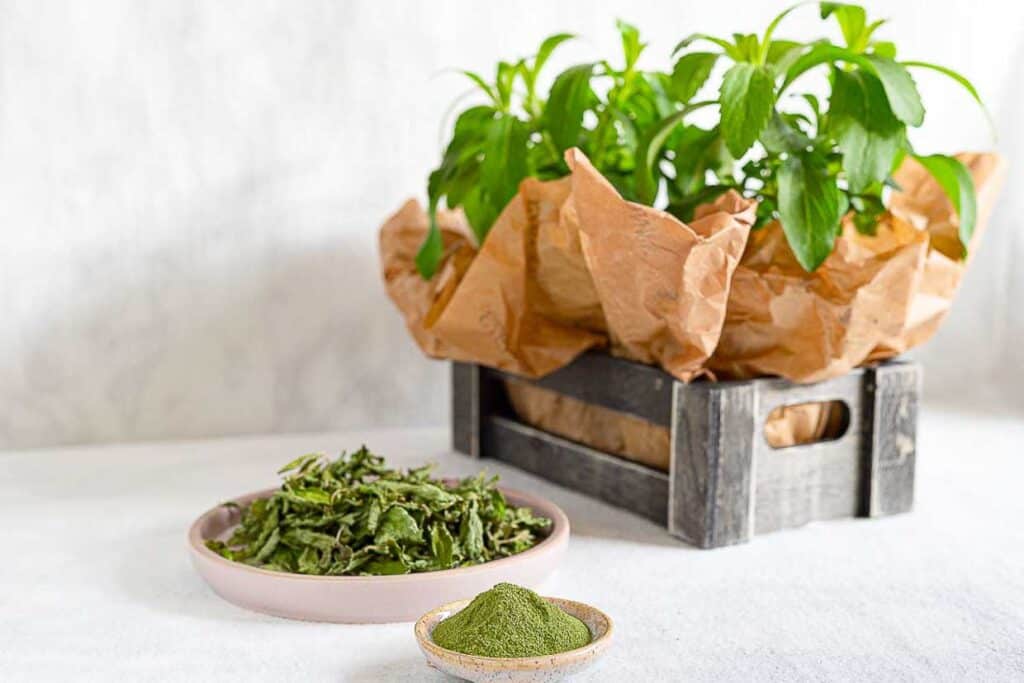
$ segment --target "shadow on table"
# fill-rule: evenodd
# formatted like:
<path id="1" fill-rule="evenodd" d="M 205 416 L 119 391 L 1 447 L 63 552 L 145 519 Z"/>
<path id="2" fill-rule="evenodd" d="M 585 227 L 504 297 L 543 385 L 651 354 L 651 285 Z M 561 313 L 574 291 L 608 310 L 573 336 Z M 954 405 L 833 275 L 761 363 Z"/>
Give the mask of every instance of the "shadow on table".
<path id="1" fill-rule="evenodd" d="M 122 539 L 123 557 L 118 566 L 115 580 L 129 598 L 156 611 L 224 621 L 271 621 L 272 617 L 245 611 L 223 600 L 206 585 L 189 561 L 184 530 L 176 525 L 143 531 L 136 536 Z"/>
<path id="2" fill-rule="evenodd" d="M 345 683 L 378 683 L 382 681 L 395 682 L 410 681 L 445 682 L 462 680 L 450 676 L 427 665 L 423 658 L 408 658 L 392 662 L 370 666 L 347 673 L 344 678 Z"/>
<path id="3" fill-rule="evenodd" d="M 492 461 L 484 461 L 489 468 L 501 474 L 502 484 L 546 498 L 557 504 L 569 516 L 572 535 L 613 540 L 643 545 L 671 546 L 686 550 L 695 550 L 692 546 L 670 536 L 665 526 L 656 524 L 645 518 L 560 486 L 502 463 L 496 464 Z"/>
<path id="4" fill-rule="evenodd" d="M 669 535 L 666 528 L 657 525 L 639 516 L 627 513 L 617 517 L 611 522 L 606 518 L 597 518 L 571 509 L 572 506 L 561 506 L 570 519 L 572 536 L 587 537 L 618 541 L 639 545 L 651 545 L 677 548 L 681 550 L 695 550 L 694 547 Z"/>

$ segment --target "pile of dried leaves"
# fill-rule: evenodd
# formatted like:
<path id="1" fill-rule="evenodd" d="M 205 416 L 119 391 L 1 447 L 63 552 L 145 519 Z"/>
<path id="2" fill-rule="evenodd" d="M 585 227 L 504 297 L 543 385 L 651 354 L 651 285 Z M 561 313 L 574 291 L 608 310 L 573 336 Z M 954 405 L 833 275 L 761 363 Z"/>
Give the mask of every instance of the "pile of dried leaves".
<path id="1" fill-rule="evenodd" d="M 278 471 L 287 475 L 280 489 L 269 498 L 258 500 L 242 510 L 241 522 L 227 542 L 209 540 L 206 546 L 228 559 L 271 570 L 316 575 L 383 575 L 440 570 L 481 563 L 522 552 L 539 542 L 550 525 L 549 519 L 535 517 L 529 509 L 510 506 L 495 485 L 498 477 L 487 478 L 484 473 L 451 486 L 430 476 L 431 465 L 403 472 L 387 468 L 383 458 L 364 448 L 330 462 L 320 454 L 304 455 Z"/>

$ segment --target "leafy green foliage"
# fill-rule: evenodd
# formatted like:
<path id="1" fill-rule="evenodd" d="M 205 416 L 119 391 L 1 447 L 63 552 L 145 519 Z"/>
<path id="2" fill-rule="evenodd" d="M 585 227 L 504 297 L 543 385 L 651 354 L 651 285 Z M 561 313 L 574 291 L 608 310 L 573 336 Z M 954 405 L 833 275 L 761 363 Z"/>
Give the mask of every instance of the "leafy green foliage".
<path id="1" fill-rule="evenodd" d="M 718 155 L 705 153 L 716 142 L 713 133 L 683 127 L 682 147 L 666 145 L 662 157 L 673 162 L 675 177 L 668 179 L 669 210 L 686 220 L 699 202 L 731 188 L 759 199 L 757 226 L 778 218 L 800 264 L 809 271 L 816 270 L 831 252 L 844 215 L 852 208 L 854 226 L 870 234 L 885 208 L 884 189 L 892 183 L 890 175 L 908 151 L 907 127 L 922 125 L 925 111 L 908 67 L 933 68 L 955 80 L 980 101 L 972 85 L 957 73 L 922 62 L 897 62 L 895 44 L 874 38 L 884 21 L 870 21 L 863 7 L 842 3 L 820 3 L 820 17 L 837 21 L 845 44 L 839 46 L 826 39 L 805 43 L 774 38 L 783 19 L 804 3 L 783 10 L 759 38 L 753 34 L 735 34 L 731 40 L 696 33 L 678 44 L 674 56 L 698 41 L 720 47 L 717 59 L 731 60 L 719 93 L 720 135 L 732 157 L 747 157 L 739 180 Z M 946 160 L 925 164 L 951 198 L 968 230 L 973 227 L 973 187 Z M 827 67 L 830 90 L 827 112 L 813 94 L 788 92 L 797 80 L 820 67 Z M 709 60 L 703 52 L 683 53 L 676 64 Z M 696 68 L 680 69 L 686 77 Z M 790 104 L 803 102 L 802 109 Z"/>
<path id="2" fill-rule="evenodd" d="M 976 192 L 971 174 L 964 164 L 950 156 L 937 154 L 925 156 L 913 156 L 936 180 L 950 200 L 959 217 L 959 236 L 965 252 L 973 234 L 977 215 Z"/>
<path id="3" fill-rule="evenodd" d="M 827 160 L 816 153 L 793 153 L 783 160 L 777 173 L 777 189 L 778 211 L 782 226 L 788 241 L 803 268 L 809 271 L 813 270 L 825 260 L 832 251 L 839 224 L 847 208 L 847 199 L 829 176 Z"/>
<path id="4" fill-rule="evenodd" d="M 720 93 L 721 117 L 721 128 L 723 137 L 730 152 L 736 157 L 742 156 L 758 138 L 765 127 L 772 113 L 774 102 L 774 86 L 771 72 L 768 68 L 744 62 L 738 62 L 725 73 Z"/>
<path id="5" fill-rule="evenodd" d="M 279 470 L 287 476 L 281 488 L 269 498 L 257 500 L 242 510 L 241 521 L 227 542 L 209 540 L 207 546 L 227 559 L 270 570 L 315 575 L 385 575 L 439 570 L 480 563 L 522 552 L 539 542 L 551 520 L 535 517 L 529 509 L 509 506 L 495 484 L 497 479 L 481 475 L 453 484 L 430 478 L 430 466 L 403 472 L 387 468 L 383 459 L 364 448 L 330 462 L 318 454 L 304 455 Z"/>
<path id="6" fill-rule="evenodd" d="M 835 140 L 842 155 L 849 188 L 852 192 L 859 193 L 887 177 L 892 167 L 894 158 L 903 144 L 905 128 L 893 113 L 879 79 L 867 71 L 834 69 L 832 75 L 832 93 L 829 105 L 828 132 Z"/>
<path id="7" fill-rule="evenodd" d="M 590 83 L 596 64 L 584 64 L 570 68 L 558 76 L 551 89 L 549 98 L 546 104 L 544 123 L 558 151 L 563 151 L 578 144 L 580 135 L 583 129 L 584 115 L 595 99 Z"/>
<path id="8" fill-rule="evenodd" d="M 831 252 L 844 215 L 851 210 L 854 226 L 871 234 L 885 209 L 886 189 L 894 185 L 890 175 L 911 150 L 906 131 L 922 124 L 926 112 L 909 69 L 927 69 L 948 77 L 980 104 L 980 96 L 966 77 L 946 67 L 920 61 L 898 61 L 896 44 L 876 38 L 884 20 L 871 20 L 862 7 L 846 3 L 818 2 L 821 19 L 835 21 L 843 40 L 839 44 L 825 38 L 805 42 L 775 37 L 788 15 L 809 3 L 793 5 L 774 18 L 762 33 L 734 33 L 729 39 L 696 32 L 681 40 L 672 53 L 674 63 L 668 72 L 640 70 L 639 61 L 646 47 L 635 27 L 618 21 L 622 50 L 619 64 L 602 61 L 571 66 L 557 76 L 545 98 L 537 90 L 538 74 L 556 48 L 573 36 L 560 33 L 543 41 L 534 58 L 499 63 L 492 82 L 465 71 L 487 102 L 461 114 L 440 165 L 427 182 L 432 226 L 416 261 L 422 275 L 430 278 L 444 254 L 434 215 L 440 201 L 462 208 L 481 241 L 524 177 L 557 178 L 569 172 L 562 156 L 565 150 L 577 146 L 626 199 L 652 204 L 667 196 L 666 210 L 687 221 L 696 207 L 731 189 L 759 200 L 757 227 L 778 219 L 802 267 L 814 271 Z M 974 189 L 966 169 L 949 157 L 934 155 L 918 157 L 960 211 L 961 237 L 966 247 L 974 224 Z M 823 101 L 810 92 L 794 92 L 798 83 L 814 75 L 827 77 L 828 97 Z M 717 106 L 719 121 L 706 129 L 686 121 L 692 111 Z M 699 93 L 711 90 L 716 70 L 723 74 L 715 95 L 701 101 Z"/>
<path id="9" fill-rule="evenodd" d="M 671 74 L 671 94 L 681 102 L 688 102 L 707 81 L 719 56 L 715 53 L 701 52 L 693 52 L 685 55 L 678 60 Z"/>

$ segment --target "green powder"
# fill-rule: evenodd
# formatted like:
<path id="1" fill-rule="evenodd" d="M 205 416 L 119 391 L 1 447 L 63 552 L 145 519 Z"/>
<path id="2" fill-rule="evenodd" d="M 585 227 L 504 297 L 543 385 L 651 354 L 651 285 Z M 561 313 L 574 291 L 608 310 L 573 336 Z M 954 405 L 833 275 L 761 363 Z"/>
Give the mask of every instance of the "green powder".
<path id="1" fill-rule="evenodd" d="M 583 622 L 545 600 L 532 591 L 509 583 L 500 583 L 491 589 L 476 596 L 467 607 L 437 625 L 431 635 L 435 643 L 447 649 L 467 654 L 494 657 L 528 657 L 549 655 L 582 647 L 591 642 L 590 630 Z"/>

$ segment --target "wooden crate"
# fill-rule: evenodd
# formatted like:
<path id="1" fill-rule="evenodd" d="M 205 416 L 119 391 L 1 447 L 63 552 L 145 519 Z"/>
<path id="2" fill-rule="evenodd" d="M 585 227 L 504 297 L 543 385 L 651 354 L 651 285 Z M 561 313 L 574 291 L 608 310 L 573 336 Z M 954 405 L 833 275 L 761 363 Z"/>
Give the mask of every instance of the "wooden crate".
<path id="1" fill-rule="evenodd" d="M 454 449 L 471 456 L 495 458 L 665 525 L 671 535 L 706 549 L 745 542 L 754 535 L 802 525 L 812 521 L 851 517 L 877 517 L 910 511 L 913 498 L 917 414 L 921 372 L 914 362 L 889 362 L 816 384 L 798 385 L 780 379 L 684 384 L 657 368 L 593 352 L 533 384 L 585 402 L 628 413 L 670 429 L 671 455 L 668 473 L 575 443 L 518 421 L 509 405 L 502 382 L 511 375 L 473 364 L 452 363 L 452 432 Z M 844 401 L 849 413 L 849 427 L 839 439 L 777 449 L 766 443 L 763 428 L 768 415 L 775 407 L 832 400 Z"/>

